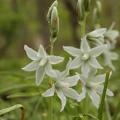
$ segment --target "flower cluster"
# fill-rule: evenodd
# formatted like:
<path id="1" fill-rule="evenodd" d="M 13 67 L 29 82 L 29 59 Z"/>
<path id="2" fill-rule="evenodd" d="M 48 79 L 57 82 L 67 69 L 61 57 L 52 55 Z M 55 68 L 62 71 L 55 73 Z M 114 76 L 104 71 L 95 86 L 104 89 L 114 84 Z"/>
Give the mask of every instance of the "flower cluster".
<path id="1" fill-rule="evenodd" d="M 39 49 L 37 52 L 25 45 L 24 48 L 28 57 L 33 61 L 22 69 L 29 72 L 34 71 L 36 71 L 36 85 L 38 86 L 43 82 L 45 75 L 49 76 L 50 77 L 52 82 L 51 83 L 50 88 L 43 93 L 42 96 L 47 97 L 51 97 L 55 95 L 55 92 L 61 101 L 62 107 L 61 106 L 61 111 L 63 111 L 66 104 L 67 98 L 68 97 L 77 101 L 77 102 L 81 102 L 88 95 L 92 101 L 92 102 L 96 108 L 98 108 L 100 103 L 100 95 L 102 94 L 106 75 L 104 74 L 99 74 L 97 70 L 105 68 L 99 63 L 98 58 L 99 56 L 103 55 L 104 57 L 105 65 L 108 65 L 113 70 L 115 69 L 112 63 L 112 60 L 117 60 L 118 56 L 115 52 L 111 51 L 114 49 L 116 43 L 116 39 L 119 35 L 118 31 L 111 29 L 114 27 L 111 27 L 111 28 L 107 30 L 106 28 L 99 28 L 89 33 L 88 33 L 81 38 L 81 41 L 80 48 L 76 48 L 71 46 L 63 46 L 64 51 L 65 51 L 72 56 L 67 63 L 65 70 L 61 71 L 57 70 L 58 69 L 53 69 L 53 65 L 57 64 L 63 61 L 64 59 L 63 57 L 52 55 L 47 53 L 42 45 L 40 45 Z M 55 1 L 50 8 L 47 16 L 49 24 L 50 23 L 51 23 L 52 31 L 51 35 L 57 37 L 57 34 L 59 30 L 59 20 L 57 12 L 57 5 L 58 5 L 57 1 Z M 73 87 L 77 85 L 80 89 L 81 87 L 81 93 L 78 93 Z M 113 96 L 113 92 L 108 89 L 107 90 L 107 95 L 109 96 Z M 90 1 L 83 3 L 87 6 L 86 9 L 89 8 Z M 70 74 L 70 70 L 73 70 L 75 74 L 71 76 Z M 82 1 L 83 0 L 78 0 L 78 4 L 79 6 Z M 80 83 L 82 84 L 77 84 Z"/>
<path id="2" fill-rule="evenodd" d="M 101 66 L 96 58 L 98 57 L 105 52 L 108 47 L 106 44 L 102 44 L 96 46 L 98 47 L 91 48 L 88 42 L 91 39 L 96 40 L 100 39 L 102 43 L 102 39 L 104 39 L 103 34 L 105 30 L 106 29 L 100 29 L 92 32 L 88 34 L 84 37 L 81 40 L 81 44 L 80 48 L 76 48 L 69 46 L 63 46 L 64 50 L 74 57 L 75 57 L 72 61 L 71 57 L 67 64 L 65 70 L 61 72 L 61 71 L 53 69 L 52 65 L 57 64 L 63 61 L 64 59 L 63 57 L 51 55 L 48 55 L 42 45 L 40 45 L 38 52 L 37 52 L 30 48 L 26 45 L 24 47 L 25 50 L 27 55 L 33 62 L 32 62 L 23 68 L 23 70 L 28 71 L 36 71 L 36 85 L 40 85 L 43 80 L 45 75 L 47 75 L 53 79 L 52 86 L 51 84 L 52 87 L 42 94 L 44 97 L 48 97 L 52 96 L 56 93 L 59 98 L 60 98 L 62 105 L 61 112 L 64 108 L 66 103 L 66 97 L 68 97 L 74 99 L 79 102 L 83 100 L 86 96 L 86 92 L 89 95 L 94 105 L 98 108 L 100 101 L 100 96 L 98 95 L 102 94 L 103 86 L 103 84 L 105 80 L 105 74 L 99 75 L 97 75 L 97 69 L 103 69 L 103 67 Z M 76 86 L 78 82 L 82 82 L 81 83 L 82 92 L 80 94 L 71 87 Z M 75 69 L 80 69 L 80 72 L 72 76 L 71 77 L 69 71 Z M 113 94 L 108 88 L 107 93 L 107 95 L 112 96 Z"/>

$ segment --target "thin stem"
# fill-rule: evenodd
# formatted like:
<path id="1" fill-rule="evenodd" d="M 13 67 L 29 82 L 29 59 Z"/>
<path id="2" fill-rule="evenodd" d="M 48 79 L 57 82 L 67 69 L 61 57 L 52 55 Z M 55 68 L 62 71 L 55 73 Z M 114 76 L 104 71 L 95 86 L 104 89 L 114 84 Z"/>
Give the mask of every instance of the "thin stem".
<path id="1" fill-rule="evenodd" d="M 104 85 L 104 89 L 103 90 L 101 102 L 98 110 L 98 119 L 101 120 L 102 120 L 103 116 L 103 110 L 105 103 L 104 105 L 105 101 L 105 98 L 108 85 L 110 74 L 110 72 L 106 72 L 106 76 Z"/>
<path id="2" fill-rule="evenodd" d="M 54 44 L 55 42 L 53 38 L 51 36 L 50 41 L 50 55 L 52 55 L 54 50 Z M 53 111 L 54 113 L 53 108 L 53 98 L 51 96 L 51 98 L 50 102 L 51 100 L 50 105 L 51 107 L 50 112 L 51 116 L 51 120 L 54 120 Z M 53 83 L 54 82 L 50 79 L 49 79 L 50 83 L 51 87 Z"/>
<path id="3" fill-rule="evenodd" d="M 84 18 L 82 22 L 80 22 L 80 28 L 81 26 L 80 30 L 81 28 L 80 32 L 81 38 L 84 37 L 86 30 L 86 22 L 88 13 L 86 11 Z"/>
<path id="4" fill-rule="evenodd" d="M 21 120 L 24 120 L 24 108 L 21 108 Z"/>

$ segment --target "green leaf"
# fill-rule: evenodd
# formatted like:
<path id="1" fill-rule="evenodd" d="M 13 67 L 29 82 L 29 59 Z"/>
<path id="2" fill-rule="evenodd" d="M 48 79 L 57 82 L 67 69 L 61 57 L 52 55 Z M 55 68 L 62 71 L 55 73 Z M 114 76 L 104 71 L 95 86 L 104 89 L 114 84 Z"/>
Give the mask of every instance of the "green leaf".
<path id="1" fill-rule="evenodd" d="M 21 120 L 24 120 L 24 109 L 23 105 L 19 104 L 17 104 L 15 105 L 10 107 L 0 110 L 0 116 L 2 116 L 10 112 L 20 108 L 21 110 Z"/>

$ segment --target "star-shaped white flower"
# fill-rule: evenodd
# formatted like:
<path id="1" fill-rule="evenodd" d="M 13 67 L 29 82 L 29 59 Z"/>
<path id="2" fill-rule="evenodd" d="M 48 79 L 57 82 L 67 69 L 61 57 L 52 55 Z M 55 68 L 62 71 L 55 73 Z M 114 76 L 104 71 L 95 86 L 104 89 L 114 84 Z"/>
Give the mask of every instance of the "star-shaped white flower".
<path id="1" fill-rule="evenodd" d="M 53 87 L 49 89 L 41 95 L 45 96 L 43 97 L 50 97 L 54 95 L 55 92 L 61 101 L 62 107 L 61 106 L 61 111 L 63 111 L 66 104 L 67 99 L 65 98 L 67 97 L 71 98 L 75 100 L 78 100 L 79 98 L 79 94 L 73 89 L 70 87 L 76 86 L 77 82 L 78 84 L 79 79 L 79 75 L 69 76 L 68 77 L 69 71 L 69 67 L 70 63 L 69 65 L 70 62 L 69 62 L 66 68 L 67 69 L 62 72 L 56 70 L 54 75 L 53 73 L 51 76 L 51 77 L 53 77 L 54 81 L 55 79 L 55 83 L 51 86 Z"/>
<path id="2" fill-rule="evenodd" d="M 51 55 L 48 55 L 44 49 L 42 45 L 41 44 L 37 53 L 35 50 L 34 50 L 30 48 L 26 45 L 25 44 L 24 48 L 28 57 L 32 60 L 34 60 L 29 64 L 27 65 L 23 68 L 21 68 L 25 71 L 31 72 L 32 71 L 36 71 L 36 85 L 40 85 L 43 80 L 43 79 L 46 73 L 47 74 L 52 73 L 53 69 L 52 71 L 52 66 L 50 65 L 57 64 L 63 61 L 63 57 Z"/>
<path id="3" fill-rule="evenodd" d="M 102 67 L 98 62 L 96 58 L 102 54 L 107 47 L 107 45 L 102 45 L 91 49 L 86 39 L 86 37 L 84 37 L 81 41 L 81 45 L 80 49 L 69 46 L 65 47 L 63 47 L 66 52 L 67 52 L 74 57 L 76 58 L 72 61 L 71 65 L 71 69 L 75 69 L 81 67 L 81 70 L 84 75 L 88 75 L 89 72 L 91 68 L 100 69 L 102 69 Z"/>
<path id="4" fill-rule="evenodd" d="M 79 101 L 81 101 L 86 97 L 87 93 L 88 95 L 92 101 L 93 105 L 97 108 L 99 107 L 100 101 L 100 95 L 102 94 L 104 86 L 105 78 L 106 75 L 104 74 L 98 75 L 94 75 L 94 74 L 93 70 L 88 77 L 84 76 L 85 75 L 80 75 L 80 80 L 82 84 L 82 93 L 80 95 Z M 112 90 L 111 92 L 108 88 L 107 90 L 107 93 L 105 93 L 109 96 L 113 96 Z"/>

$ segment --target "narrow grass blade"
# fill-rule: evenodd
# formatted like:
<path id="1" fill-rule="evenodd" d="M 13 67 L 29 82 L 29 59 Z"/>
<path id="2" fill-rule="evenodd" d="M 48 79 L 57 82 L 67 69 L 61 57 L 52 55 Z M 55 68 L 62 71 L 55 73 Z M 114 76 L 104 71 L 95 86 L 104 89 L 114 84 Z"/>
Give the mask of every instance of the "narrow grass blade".
<path id="1" fill-rule="evenodd" d="M 16 105 L 15 105 L 11 107 L 10 107 L 0 110 L 0 116 L 2 116 L 10 112 L 20 108 L 21 110 L 21 120 L 24 120 L 24 109 L 23 105 L 19 104 L 18 104 Z"/>

